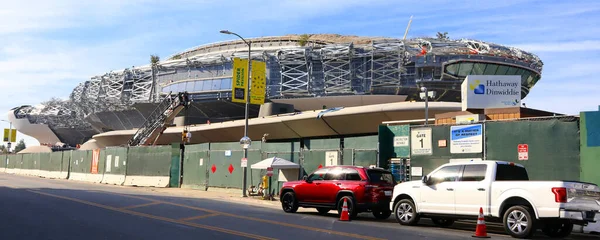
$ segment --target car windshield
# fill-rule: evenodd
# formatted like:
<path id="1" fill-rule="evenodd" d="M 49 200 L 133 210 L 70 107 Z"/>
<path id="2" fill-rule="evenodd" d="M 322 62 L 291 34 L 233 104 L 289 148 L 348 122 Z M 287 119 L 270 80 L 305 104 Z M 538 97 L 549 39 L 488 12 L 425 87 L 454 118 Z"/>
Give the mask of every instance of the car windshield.
<path id="1" fill-rule="evenodd" d="M 393 184 L 395 183 L 392 175 L 391 172 L 379 170 L 370 169 L 366 171 L 368 172 L 367 173 L 372 184 L 373 183 L 382 183 Z"/>

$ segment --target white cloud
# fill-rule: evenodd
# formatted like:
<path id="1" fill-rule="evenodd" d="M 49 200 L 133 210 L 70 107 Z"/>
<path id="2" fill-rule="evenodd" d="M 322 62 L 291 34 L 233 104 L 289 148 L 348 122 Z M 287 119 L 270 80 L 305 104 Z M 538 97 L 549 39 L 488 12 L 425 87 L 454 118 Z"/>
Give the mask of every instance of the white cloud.
<path id="1" fill-rule="evenodd" d="M 535 43 L 517 44 L 512 46 L 528 51 L 535 52 L 563 52 L 586 51 L 596 51 L 600 50 L 600 41 L 596 40 L 585 40 L 581 41 L 556 42 Z"/>

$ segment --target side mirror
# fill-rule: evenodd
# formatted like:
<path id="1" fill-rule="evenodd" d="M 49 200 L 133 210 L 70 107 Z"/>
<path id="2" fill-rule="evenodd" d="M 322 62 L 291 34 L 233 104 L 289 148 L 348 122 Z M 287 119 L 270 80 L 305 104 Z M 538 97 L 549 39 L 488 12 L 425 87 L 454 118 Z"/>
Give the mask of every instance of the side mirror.
<path id="1" fill-rule="evenodd" d="M 308 179 L 308 176 L 304 175 L 302 179 L 305 181 Z"/>
<path id="2" fill-rule="evenodd" d="M 422 182 L 427 185 L 428 181 L 429 180 L 427 176 L 426 175 L 422 177 Z"/>

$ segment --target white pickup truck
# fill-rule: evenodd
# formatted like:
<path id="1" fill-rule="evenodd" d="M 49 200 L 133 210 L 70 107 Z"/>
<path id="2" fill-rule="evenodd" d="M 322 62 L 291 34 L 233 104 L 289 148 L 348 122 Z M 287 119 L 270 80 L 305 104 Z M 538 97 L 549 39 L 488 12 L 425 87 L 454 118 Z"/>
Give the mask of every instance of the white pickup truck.
<path id="1" fill-rule="evenodd" d="M 488 221 L 502 222 L 507 233 L 516 238 L 530 238 L 538 228 L 549 237 L 567 237 L 571 232 L 574 224 L 586 225 L 590 222 L 594 222 L 595 216 L 600 210 L 600 188 L 594 184 L 571 181 L 529 181 L 527 171 L 522 165 L 500 161 L 472 161 L 468 162 L 445 164 L 423 177 L 422 181 L 413 181 L 401 183 L 395 186 L 393 193 L 393 200 L 390 205 L 398 222 L 403 225 L 416 225 L 421 217 L 431 218 L 436 225 L 444 227 L 450 226 L 455 220 L 464 219 L 477 219 L 481 207 Z"/>

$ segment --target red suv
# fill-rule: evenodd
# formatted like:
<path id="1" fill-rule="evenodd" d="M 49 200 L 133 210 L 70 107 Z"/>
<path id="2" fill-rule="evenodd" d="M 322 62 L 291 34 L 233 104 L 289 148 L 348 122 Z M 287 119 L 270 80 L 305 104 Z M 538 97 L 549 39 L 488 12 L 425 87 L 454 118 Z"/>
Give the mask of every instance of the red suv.
<path id="1" fill-rule="evenodd" d="M 395 182 L 391 172 L 380 168 L 372 168 L 353 166 L 332 166 L 318 169 L 303 180 L 284 183 L 280 191 L 282 207 L 285 212 L 292 213 L 296 212 L 299 207 L 310 208 L 316 208 L 320 214 L 327 214 L 331 209 L 336 209 L 340 215 L 344 200 L 347 200 L 349 214 L 351 218 L 355 217 L 360 212 L 372 212 L 375 217 L 379 219 L 387 219 L 391 214 L 389 207 Z"/>

